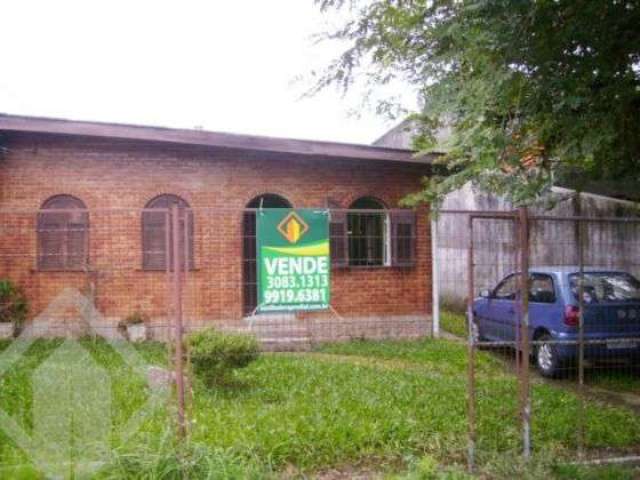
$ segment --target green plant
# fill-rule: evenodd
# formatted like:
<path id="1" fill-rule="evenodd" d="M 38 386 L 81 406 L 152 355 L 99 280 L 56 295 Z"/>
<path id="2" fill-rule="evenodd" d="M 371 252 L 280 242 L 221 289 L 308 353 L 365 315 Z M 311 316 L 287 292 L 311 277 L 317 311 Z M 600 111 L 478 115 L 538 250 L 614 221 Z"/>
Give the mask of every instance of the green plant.
<path id="1" fill-rule="evenodd" d="M 136 325 L 145 325 L 148 321 L 148 315 L 141 313 L 138 309 L 123 319 L 118 323 L 117 327 L 120 333 L 126 338 L 130 340 L 128 328 L 126 327 Z"/>
<path id="2" fill-rule="evenodd" d="M 254 337 L 240 334 L 224 333 L 212 328 L 209 328 L 192 334 L 187 337 L 187 343 L 190 349 L 190 355 L 193 371 L 198 376 L 208 385 L 216 384 L 226 379 L 232 370 L 245 367 L 258 358 L 259 352 L 259 346 L 257 341 Z"/>
<path id="3" fill-rule="evenodd" d="M 125 325 L 134 325 L 145 324 L 148 320 L 148 315 L 144 314 L 138 310 L 129 315 L 121 322 Z"/>
<path id="4" fill-rule="evenodd" d="M 579 189 L 592 181 L 614 181 L 636 185 L 639 179 L 640 83 L 639 49 L 640 39 L 640 9 L 637 1 L 473 1 L 315 0 L 323 11 L 344 9 L 341 21 L 319 37 L 333 41 L 343 52 L 319 75 L 314 70 L 312 94 L 331 86 L 362 93 L 364 105 L 373 103 L 377 112 L 397 116 L 414 107 L 415 95 L 402 93 L 413 90 L 421 107 L 411 118 L 413 125 L 406 125 L 407 134 L 414 137 L 414 148 L 423 152 L 446 152 L 434 162 L 435 178 L 425 179 L 425 190 L 407 198 L 410 203 L 443 199 L 444 195 L 469 181 L 487 191 L 507 196 L 516 203 L 526 203 L 547 192 L 553 182 Z"/>
<path id="5" fill-rule="evenodd" d="M 442 466 L 433 456 L 427 455 L 412 464 L 408 472 L 404 474 L 390 477 L 390 480 L 471 480 L 472 477 L 464 472 L 460 466 Z"/>
<path id="6" fill-rule="evenodd" d="M 9 280 L 5 279 L 0 280 L 0 323 L 13 323 L 17 330 L 20 328 L 26 319 L 29 309 L 28 302 L 22 289 Z"/>
<path id="7" fill-rule="evenodd" d="M 269 471 L 268 466 L 260 464 L 256 459 L 243 457 L 233 452 L 212 448 L 192 442 L 177 445 L 167 442 L 153 448 L 143 445 L 139 446 L 132 451 L 128 449 L 115 449 L 110 456 L 110 461 L 102 467 L 95 478 L 104 480 L 113 479 L 180 479 L 184 478 L 199 479 L 248 479 L 265 480 L 271 478 L 277 478 Z"/>
<path id="8" fill-rule="evenodd" d="M 467 320 L 465 315 L 446 310 L 441 310 L 440 316 L 440 320 L 441 326 L 443 330 L 462 338 L 466 338 L 467 334 Z"/>
<path id="9" fill-rule="evenodd" d="M 148 401 L 148 383 L 144 372 L 130 367 L 113 344 L 103 339 L 79 341 L 81 348 L 109 373 L 111 389 L 112 452 L 94 479 L 203 479 L 327 478 L 327 472 L 342 471 L 347 479 L 362 469 L 390 480 L 422 480 L 436 473 L 438 479 L 464 479 L 467 434 L 466 401 L 467 377 L 465 344 L 441 340 L 344 343 L 324 346 L 321 352 L 265 355 L 235 374 L 243 388 L 208 388 L 196 381 L 189 415 L 190 437 L 175 443 L 175 411 L 161 406 L 149 412 L 134 434 L 128 424 Z M 519 429 L 517 378 L 490 352 L 478 352 L 478 478 L 517 479 L 631 479 L 638 472 L 620 467 L 555 467 L 565 461 L 575 461 L 576 415 L 579 410 L 578 396 L 564 385 L 532 384 L 535 457 L 527 462 L 518 460 L 521 444 Z M 61 339 L 13 340 L 30 344 L 4 374 L 0 391 L 0 408 L 22 425 L 32 422 L 34 398 L 33 375 L 68 340 Z M 588 453 L 627 451 L 637 447 L 640 436 L 640 419 L 630 410 L 586 397 L 585 403 L 588 422 L 585 446 Z M 29 457 L 6 435 L 0 435 L 0 478 L 40 478 Z M 169 368 L 170 356 L 164 343 L 148 342 L 130 345 L 151 364 Z M 92 395 L 81 395 L 74 401 L 80 410 L 90 405 Z M 73 429 L 74 446 L 80 443 L 82 430 Z M 0 342 L 0 351 L 15 342 Z"/>

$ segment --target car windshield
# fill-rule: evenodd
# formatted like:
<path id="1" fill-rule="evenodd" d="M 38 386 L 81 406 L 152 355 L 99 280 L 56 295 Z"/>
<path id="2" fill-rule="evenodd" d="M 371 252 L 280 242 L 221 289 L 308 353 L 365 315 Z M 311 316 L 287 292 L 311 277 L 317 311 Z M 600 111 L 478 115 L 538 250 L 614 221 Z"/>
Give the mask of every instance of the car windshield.
<path id="1" fill-rule="evenodd" d="M 631 301 L 640 301 L 640 282 L 630 274 L 621 272 L 587 272 L 583 274 L 584 278 L 583 290 L 584 294 L 583 299 L 584 303 L 618 302 Z M 580 274 L 572 274 L 570 277 L 570 285 L 574 298 L 578 301 L 579 296 Z"/>

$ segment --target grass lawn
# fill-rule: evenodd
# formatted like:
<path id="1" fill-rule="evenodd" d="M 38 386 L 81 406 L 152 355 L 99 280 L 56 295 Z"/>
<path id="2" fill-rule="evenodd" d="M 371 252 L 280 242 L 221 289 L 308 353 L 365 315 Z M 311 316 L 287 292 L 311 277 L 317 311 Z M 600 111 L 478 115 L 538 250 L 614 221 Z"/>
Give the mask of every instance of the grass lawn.
<path id="1" fill-rule="evenodd" d="M 144 421 L 140 430 L 125 440 L 117 434 L 148 397 L 145 382 L 130 369 L 107 343 L 84 341 L 79 345 L 108 372 L 111 385 L 112 433 L 108 439 L 111 453 L 108 464 L 100 471 L 98 478 L 194 478 L 261 478 L 272 477 L 303 478 L 301 473 L 323 472 L 331 468 L 356 474 L 362 471 L 382 472 L 383 478 L 462 478 L 466 445 L 466 347 L 447 341 L 428 340 L 409 342 L 358 342 L 322 346 L 317 352 L 306 354 L 267 354 L 235 376 L 233 383 L 210 390 L 194 381 L 194 398 L 190 406 L 191 432 L 189 442 L 174 442 L 172 401 Z M 478 447 L 483 470 L 493 478 L 511 478 L 518 467 L 519 438 L 515 379 L 505 371 L 501 360 L 480 351 L 478 374 Z M 569 457 L 576 444 L 575 423 L 578 405 L 575 395 L 556 386 L 537 384 L 533 386 L 533 444 L 541 461 L 529 467 L 531 479 L 552 474 L 558 478 L 606 478 L 613 471 L 618 479 L 630 472 L 624 469 L 560 469 L 550 465 L 552 458 Z M 29 433 L 33 427 L 32 408 L 34 393 L 30 379 L 42 363 L 53 356 L 60 342 L 42 340 L 35 342 L 1 380 L 0 406 Z M 589 421 L 587 448 L 599 450 L 605 448 L 619 450 L 640 445 L 640 419 L 625 409 L 592 403 L 586 408 Z M 0 478 L 37 478 L 27 456 L 7 436 L 0 432 Z M 135 346 L 150 363 L 163 364 L 167 353 L 158 343 Z M 76 399 L 82 405 L 83 395 Z"/>
<path id="2" fill-rule="evenodd" d="M 442 310 L 440 314 L 440 323 L 441 329 L 447 332 L 462 338 L 466 338 L 467 333 L 466 324 L 466 316 L 463 314 L 451 312 L 452 311 Z"/>
<path id="3" fill-rule="evenodd" d="M 604 366 L 585 370 L 585 385 L 617 392 L 628 393 L 636 395 L 640 395 L 640 373 L 637 369 L 634 371 L 627 366 L 611 367 Z"/>

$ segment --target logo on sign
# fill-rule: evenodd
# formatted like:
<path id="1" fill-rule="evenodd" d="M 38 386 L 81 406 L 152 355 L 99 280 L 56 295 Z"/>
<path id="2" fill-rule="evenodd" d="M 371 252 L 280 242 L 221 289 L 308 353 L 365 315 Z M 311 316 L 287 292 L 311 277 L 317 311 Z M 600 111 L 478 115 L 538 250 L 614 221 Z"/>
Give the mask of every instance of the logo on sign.
<path id="1" fill-rule="evenodd" d="M 292 212 L 284 218 L 280 223 L 277 228 L 280 233 L 288 242 L 293 244 L 297 243 L 308 230 L 308 225 L 294 212 Z"/>

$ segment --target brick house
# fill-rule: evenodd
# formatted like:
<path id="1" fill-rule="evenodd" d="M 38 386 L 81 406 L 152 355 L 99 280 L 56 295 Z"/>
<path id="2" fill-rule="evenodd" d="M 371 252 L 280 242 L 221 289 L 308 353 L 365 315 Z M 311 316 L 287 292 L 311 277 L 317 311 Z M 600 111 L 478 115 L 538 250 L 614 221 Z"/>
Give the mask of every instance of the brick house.
<path id="1" fill-rule="evenodd" d="M 303 325 L 318 338 L 331 337 L 422 335 L 430 330 L 431 294 L 431 260 L 428 210 L 398 210 L 398 201 L 420 187 L 422 177 L 429 174 L 429 158 L 415 158 L 410 151 L 368 146 L 173 129 L 0 115 L 0 276 L 21 284 L 30 301 L 30 325 L 45 320 L 51 325 L 77 326 L 79 312 L 59 298 L 63 292 L 76 291 L 89 298 L 106 330 L 134 312 L 143 312 L 156 338 L 161 338 L 175 307 L 167 263 L 171 263 L 171 241 L 164 215 L 153 215 L 176 204 L 188 210 L 180 224 L 189 258 L 183 293 L 184 316 L 188 326 L 209 325 L 238 328 L 269 323 L 287 325 L 287 335 L 295 335 L 295 326 Z M 332 309 L 327 312 L 253 316 L 256 304 L 255 243 L 255 208 L 264 207 L 331 209 Z"/>

